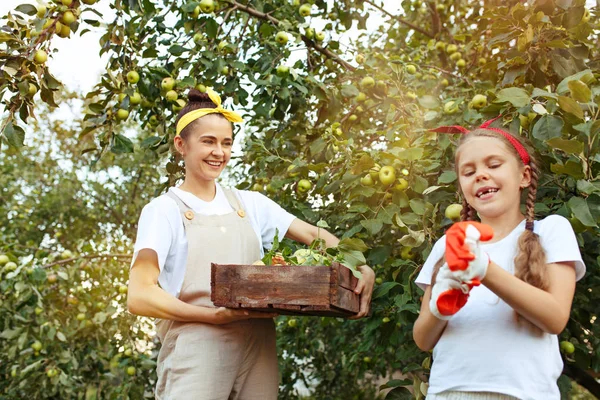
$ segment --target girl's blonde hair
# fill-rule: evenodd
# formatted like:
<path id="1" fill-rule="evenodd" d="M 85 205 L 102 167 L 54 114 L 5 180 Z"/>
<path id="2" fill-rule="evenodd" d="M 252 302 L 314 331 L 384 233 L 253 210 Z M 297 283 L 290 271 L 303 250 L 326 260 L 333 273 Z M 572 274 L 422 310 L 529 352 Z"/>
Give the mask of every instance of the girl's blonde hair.
<path id="1" fill-rule="evenodd" d="M 531 181 L 527 189 L 526 208 L 525 214 L 526 220 L 526 228 L 518 240 L 518 252 L 514 260 L 516 277 L 542 290 L 548 290 L 549 282 L 546 271 L 546 255 L 541 243 L 539 235 L 533 232 L 534 219 L 535 215 L 534 209 L 540 172 L 535 155 L 526 141 L 522 137 L 511 135 L 516 139 L 526 148 L 530 157 Z M 488 137 L 497 139 L 503 142 L 519 163 L 524 164 L 515 147 L 503 135 L 492 130 L 479 128 L 469 132 L 461 137 L 456 151 L 455 166 L 457 165 L 459 150 L 462 145 L 472 138 L 477 137 Z M 461 221 L 475 220 L 477 211 L 468 204 L 461 192 L 462 204 Z M 445 261 L 444 256 L 435 264 L 432 284 L 433 286 L 438 271 Z"/>

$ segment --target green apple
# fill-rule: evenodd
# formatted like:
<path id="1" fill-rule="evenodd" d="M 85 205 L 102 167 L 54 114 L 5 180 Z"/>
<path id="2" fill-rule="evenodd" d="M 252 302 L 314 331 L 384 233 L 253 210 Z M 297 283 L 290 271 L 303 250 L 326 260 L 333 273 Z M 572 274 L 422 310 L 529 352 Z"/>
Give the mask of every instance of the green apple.
<path id="1" fill-rule="evenodd" d="M 295 177 L 299 175 L 300 173 L 299 169 L 294 165 L 292 164 L 288 166 L 287 171 L 287 172 L 290 177 Z"/>
<path id="2" fill-rule="evenodd" d="M 409 170 L 405 168 L 404 167 L 401 171 L 402 175 L 407 176 L 410 174 Z"/>
<path id="3" fill-rule="evenodd" d="M 446 48 L 446 52 L 449 54 L 451 54 L 457 51 L 458 49 L 457 45 L 453 44 L 448 44 Z"/>
<path id="4" fill-rule="evenodd" d="M 471 101 L 472 107 L 476 109 L 480 109 L 486 106 L 487 104 L 487 97 L 484 95 L 479 94 L 475 95 Z"/>
<path id="5" fill-rule="evenodd" d="M 36 94 L 38 90 L 36 86 L 32 83 L 29 83 L 29 85 L 28 94 L 32 96 Z"/>
<path id="6" fill-rule="evenodd" d="M 407 260 L 412 260 L 415 256 L 416 255 L 412 252 L 412 248 L 407 246 L 404 246 L 401 250 L 401 251 L 400 255 L 402 259 Z"/>
<path id="7" fill-rule="evenodd" d="M 64 250 L 61 254 L 61 259 L 68 259 L 73 257 L 73 253 L 69 250 Z"/>
<path id="8" fill-rule="evenodd" d="M 312 40 L 314 37 L 315 33 L 314 29 L 309 27 L 310 28 L 306 28 L 305 33 L 305 35 L 307 38 Z"/>
<path id="9" fill-rule="evenodd" d="M 304 17 L 308 17 L 311 13 L 311 8 L 312 8 L 310 4 L 303 4 L 303 5 L 299 7 L 299 14 Z"/>
<path id="10" fill-rule="evenodd" d="M 61 0 L 61 3 L 65 6 L 70 7 L 72 5 L 73 1 L 74 0 Z"/>
<path id="11" fill-rule="evenodd" d="M 355 97 L 355 101 L 358 102 L 362 102 L 366 101 L 367 98 L 365 93 L 361 92 L 359 92 L 359 94 Z"/>
<path id="12" fill-rule="evenodd" d="M 51 368 L 46 371 L 46 374 L 48 378 L 52 378 L 58 375 L 58 370 L 54 368 Z"/>
<path id="13" fill-rule="evenodd" d="M 69 25 L 76 21 L 77 18 L 76 17 L 71 11 L 65 11 L 62 16 L 61 21 L 62 22 L 67 25 Z"/>
<path id="14" fill-rule="evenodd" d="M 72 305 L 76 305 L 80 302 L 79 301 L 76 296 L 69 295 L 67 298 L 67 303 Z"/>
<path id="15" fill-rule="evenodd" d="M 366 356 L 363 358 L 363 362 L 366 363 L 370 363 L 372 361 L 371 357 Z"/>
<path id="16" fill-rule="evenodd" d="M 176 99 L 172 107 L 173 112 L 177 112 L 181 111 L 186 104 L 185 100 L 181 99 Z"/>
<path id="17" fill-rule="evenodd" d="M 173 89 L 176 83 L 176 82 L 173 78 L 169 77 L 165 77 L 161 82 L 161 87 L 164 91 L 168 91 Z"/>
<path id="18" fill-rule="evenodd" d="M 81 0 L 81 2 L 87 5 L 91 5 L 95 4 L 97 0 Z"/>
<path id="19" fill-rule="evenodd" d="M 142 98 L 140 94 L 138 92 L 134 92 L 130 97 L 130 104 L 133 105 L 138 105 L 142 102 Z"/>
<path id="20" fill-rule="evenodd" d="M 460 52 L 455 52 L 451 54 L 450 57 L 451 60 L 456 61 L 462 58 L 462 56 Z"/>
<path id="21" fill-rule="evenodd" d="M 199 45 L 203 43 L 205 38 L 203 34 L 201 33 L 197 33 L 193 35 L 193 40 L 196 45 Z"/>
<path id="22" fill-rule="evenodd" d="M 406 190 L 409 186 L 409 182 L 405 179 L 403 178 L 399 178 L 397 181 L 396 186 L 395 184 L 394 189 L 398 191 L 402 191 Z"/>
<path id="23" fill-rule="evenodd" d="M 563 353 L 569 354 L 573 354 L 575 350 L 574 344 L 570 342 L 565 340 L 560 342 L 560 348 Z"/>
<path id="24" fill-rule="evenodd" d="M 296 327 L 297 325 L 297 320 L 295 319 L 289 319 L 287 322 L 288 326 L 292 328 Z"/>
<path id="25" fill-rule="evenodd" d="M 42 64 L 46 62 L 48 57 L 48 55 L 46 52 L 46 51 L 39 49 L 41 50 L 37 50 L 34 54 L 33 61 L 37 64 Z"/>
<path id="26" fill-rule="evenodd" d="M 449 86 L 449 82 L 448 80 L 444 78 L 440 83 L 441 85 L 445 87 Z"/>
<path id="27" fill-rule="evenodd" d="M 288 75 L 289 73 L 289 67 L 285 65 L 279 65 L 276 70 L 276 74 L 281 77 L 284 77 Z"/>
<path id="28" fill-rule="evenodd" d="M 136 84 L 139 81 L 140 77 L 137 71 L 129 71 L 126 77 L 128 82 L 132 84 Z"/>
<path id="29" fill-rule="evenodd" d="M 131 376 L 135 375 L 136 373 L 136 368 L 134 366 L 130 366 L 126 369 L 126 373 Z M 211 1 L 212 3 L 212 0 Z"/>
<path id="30" fill-rule="evenodd" d="M 478 63 L 480 66 L 484 66 L 487 62 L 486 58 L 481 57 L 481 58 L 478 59 Z"/>
<path id="31" fill-rule="evenodd" d="M 82 321 L 86 319 L 86 314 L 84 313 L 81 313 L 77 314 L 76 318 L 77 320 Z"/>
<path id="32" fill-rule="evenodd" d="M 223 66 L 220 72 L 221 72 L 222 75 L 228 75 L 230 70 L 229 67 L 230 66 Z"/>
<path id="33" fill-rule="evenodd" d="M 364 108 L 362 106 L 358 106 L 355 108 L 355 112 L 358 114 L 360 114 L 364 112 Z"/>
<path id="34" fill-rule="evenodd" d="M 127 119 L 129 115 L 129 111 L 124 109 L 118 109 L 116 116 L 117 120 L 123 120 Z"/>
<path id="35" fill-rule="evenodd" d="M 201 0 L 199 4 L 200 7 L 203 13 L 211 13 L 214 11 L 215 7 L 214 1 L 212 0 Z"/>
<path id="36" fill-rule="evenodd" d="M 166 92 L 165 97 L 169 102 L 173 102 L 177 100 L 178 98 L 178 93 L 174 90 L 170 90 Z"/>
<path id="37" fill-rule="evenodd" d="M 461 216 L 461 214 L 463 207 L 461 204 L 453 203 L 455 204 L 451 204 L 446 208 L 445 213 L 446 218 L 447 218 L 453 221 L 459 221 Z"/>
<path id="38" fill-rule="evenodd" d="M 396 175 L 395 170 L 393 166 L 385 166 L 380 169 L 379 174 L 379 178 L 380 182 L 384 185 L 391 185 L 396 179 Z"/>
<path id="39" fill-rule="evenodd" d="M 263 185 L 259 183 L 255 183 L 252 187 L 252 190 L 258 192 L 262 192 L 264 190 L 264 186 Z"/>
<path id="40" fill-rule="evenodd" d="M 442 41 L 437 41 L 435 45 L 436 50 L 441 51 L 445 50 L 446 46 L 446 43 Z"/>
<path id="41" fill-rule="evenodd" d="M 436 11 L 440 12 L 442 13 L 446 11 L 446 6 L 443 4 L 437 4 L 436 7 Z"/>
<path id="42" fill-rule="evenodd" d="M 56 283 L 58 279 L 57 275 L 55 274 L 49 274 L 47 277 L 47 282 L 51 284 Z"/>
<path id="43" fill-rule="evenodd" d="M 43 311 L 43 309 L 39 307 L 37 307 L 34 309 L 34 313 L 37 315 L 40 315 Z"/>
<path id="44" fill-rule="evenodd" d="M 466 66 L 466 62 L 463 58 L 459 59 L 456 63 L 457 67 L 460 68 L 464 68 Z"/>
<path id="45" fill-rule="evenodd" d="M 300 193 L 306 193 L 312 188 L 312 184 L 309 180 L 305 179 L 301 179 L 297 184 L 297 191 Z"/>
<path id="46" fill-rule="evenodd" d="M 287 32 L 283 31 L 279 31 L 276 35 L 276 37 L 275 39 L 278 44 L 283 46 L 287 44 L 289 39 Z"/>
<path id="47" fill-rule="evenodd" d="M 124 356 L 130 357 L 133 353 L 131 349 L 127 348 L 127 350 L 126 348 L 123 354 L 126 355 Z"/>
<path id="48" fill-rule="evenodd" d="M 151 115 L 148 122 L 151 126 L 155 126 L 158 125 L 159 121 L 157 116 L 155 115 Z"/>
<path id="49" fill-rule="evenodd" d="M 353 114 L 348 117 L 348 121 L 353 122 L 357 121 L 358 119 L 359 118 L 355 115 Z"/>
<path id="50" fill-rule="evenodd" d="M 118 292 L 121 294 L 126 294 L 128 291 L 128 287 L 124 285 L 120 285 L 122 286 L 119 286 Z"/>
<path id="51" fill-rule="evenodd" d="M 382 323 L 384 323 L 385 324 L 390 322 L 391 321 L 389 317 L 386 317 L 382 318 Z"/>
<path id="52" fill-rule="evenodd" d="M 197 86 L 196 84 L 196 89 L 202 93 L 205 93 L 207 89 L 206 90 L 206 86 L 202 84 L 198 84 Z"/>
<path id="53" fill-rule="evenodd" d="M 368 76 L 366 76 L 361 80 L 360 85 L 362 88 L 369 89 L 374 87 L 375 85 L 375 81 L 372 77 Z"/>
<path id="54" fill-rule="evenodd" d="M 405 69 L 408 74 L 414 75 L 417 71 L 417 69 L 415 65 L 410 64 L 406 66 Z"/>
<path id="55" fill-rule="evenodd" d="M 361 54 L 357 54 L 355 58 L 355 61 L 359 64 L 360 64 L 364 63 L 365 59 L 363 55 Z"/>
<path id="56" fill-rule="evenodd" d="M 315 34 L 315 39 L 317 42 L 321 42 L 325 39 L 325 35 L 324 33 L 320 31 Z"/>
<path id="57" fill-rule="evenodd" d="M 378 178 L 379 177 L 379 173 L 381 169 L 381 167 L 379 164 L 375 163 L 373 167 L 370 168 L 369 173 L 370 175 L 374 180 Z"/>
<path id="58" fill-rule="evenodd" d="M 456 113 L 459 109 L 458 105 L 455 101 L 451 100 L 451 101 L 446 102 L 443 107 L 444 113 L 448 114 L 452 114 Z"/>
<path id="59" fill-rule="evenodd" d="M 3 265 L 9 262 L 10 260 L 8 256 L 4 254 L 1 254 L 0 257 L 0 265 Z"/>
<path id="60" fill-rule="evenodd" d="M 381 285 L 383 283 L 383 279 L 381 277 L 377 277 L 379 278 L 376 278 L 375 283 L 379 285 Z"/>
<path id="61" fill-rule="evenodd" d="M 42 18 L 45 16 L 47 9 L 46 5 L 44 4 L 38 4 L 36 7 L 37 10 L 36 14 L 38 18 Z"/>
<path id="62" fill-rule="evenodd" d="M 31 347 L 32 349 L 37 352 L 41 351 L 42 347 L 43 347 L 41 342 L 37 340 L 31 345 Z"/>
<path id="63" fill-rule="evenodd" d="M 406 93 L 406 97 L 407 97 L 412 100 L 414 100 L 418 97 L 417 96 L 414 92 L 410 91 Z"/>
<path id="64" fill-rule="evenodd" d="M 372 186 L 374 183 L 374 181 L 370 174 L 367 174 L 360 179 L 360 183 L 365 186 Z"/>
<path id="65" fill-rule="evenodd" d="M 71 30 L 69 26 L 69 25 L 62 24 L 60 30 L 57 30 L 58 37 L 65 38 L 69 37 Z"/>
<path id="66" fill-rule="evenodd" d="M 5 272 L 11 272 L 16 270 L 17 268 L 17 264 L 9 261 L 4 267 L 3 270 Z"/>

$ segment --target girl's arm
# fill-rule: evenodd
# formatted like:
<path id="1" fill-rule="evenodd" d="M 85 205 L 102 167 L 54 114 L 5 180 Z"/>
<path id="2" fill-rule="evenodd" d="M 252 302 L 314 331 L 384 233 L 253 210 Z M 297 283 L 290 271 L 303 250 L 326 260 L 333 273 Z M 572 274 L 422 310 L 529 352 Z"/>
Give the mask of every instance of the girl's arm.
<path id="1" fill-rule="evenodd" d="M 314 240 L 318 238 L 323 239 L 327 247 L 335 247 L 339 243 L 339 239 L 325 229 L 319 228 L 296 218 L 292 222 L 286 234 L 287 238 L 297 241 L 306 245 L 311 245 Z M 375 278 L 374 272 L 368 265 L 363 265 L 356 268 L 361 272 L 362 276 L 355 289 L 355 293 L 360 295 L 360 308 L 358 314 L 350 319 L 356 319 L 364 317 L 368 314 L 372 295 Z"/>
<path id="2" fill-rule="evenodd" d="M 128 289 L 127 305 L 128 311 L 133 314 L 150 317 L 189 322 L 201 322 L 213 324 L 223 324 L 239 320 L 254 318 L 272 318 L 277 314 L 230 309 L 222 307 L 218 308 L 212 308 L 192 305 L 184 302 L 173 296 L 158 286 L 158 278 L 160 273 L 157 254 L 154 250 L 144 249 L 139 252 L 130 272 Z"/>
<path id="3" fill-rule="evenodd" d="M 436 318 L 431 312 L 429 308 L 429 304 L 431 296 L 431 286 L 427 286 L 423 297 L 419 316 L 413 327 L 413 339 L 419 348 L 424 351 L 429 351 L 433 349 L 439 340 L 447 324 L 447 321 Z"/>
<path id="4" fill-rule="evenodd" d="M 553 334 L 559 334 L 565 327 L 568 321 L 575 289 L 576 277 L 574 262 L 554 263 L 547 264 L 547 272 L 549 279 L 549 287 L 546 292 L 525 282 L 506 271 L 492 261 L 489 265 L 482 283 L 514 309 L 520 315 L 544 331 Z"/>

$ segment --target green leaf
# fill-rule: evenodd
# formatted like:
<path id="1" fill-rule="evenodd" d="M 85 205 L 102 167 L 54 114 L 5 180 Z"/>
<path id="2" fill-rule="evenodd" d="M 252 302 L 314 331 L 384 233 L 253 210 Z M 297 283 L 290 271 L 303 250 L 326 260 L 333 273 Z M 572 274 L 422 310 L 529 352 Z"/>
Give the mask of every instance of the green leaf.
<path id="1" fill-rule="evenodd" d="M 580 197 L 572 197 L 567 203 L 569 207 L 574 215 L 580 222 L 589 227 L 598 227 L 591 213 L 587 204 L 586 200 Z"/>
<path id="2" fill-rule="evenodd" d="M 563 96 L 559 96 L 558 99 L 559 107 L 564 111 L 571 114 L 579 119 L 583 119 L 583 111 L 580 106 L 576 101 L 569 97 Z"/>
<path id="3" fill-rule="evenodd" d="M 397 159 L 401 160 L 414 161 L 419 160 L 423 157 L 424 149 L 420 147 L 417 147 L 405 149 L 396 147 L 397 148 L 390 149 L 389 152 L 394 155 Z"/>
<path id="4" fill-rule="evenodd" d="M 173 45 L 168 49 L 169 53 L 174 54 L 172 55 L 179 56 L 183 54 L 183 53 L 188 51 L 189 50 L 184 47 L 179 45 Z"/>
<path id="5" fill-rule="evenodd" d="M 424 242 L 425 238 L 424 231 L 415 231 L 408 229 L 408 234 L 402 237 L 399 241 L 401 245 L 410 247 L 414 248 L 420 246 Z"/>
<path id="6" fill-rule="evenodd" d="M 387 393 L 385 400 L 413 400 L 414 398 L 412 394 L 407 388 L 403 387 L 396 387 Z"/>
<path id="7" fill-rule="evenodd" d="M 368 246 L 365 244 L 363 240 L 356 238 L 347 238 L 340 240 L 340 241 L 336 247 L 340 249 L 351 250 L 356 250 L 362 252 L 364 252 L 368 250 Z"/>
<path id="8" fill-rule="evenodd" d="M 327 222 L 323 220 L 319 220 L 316 225 L 317 227 L 326 229 L 331 227 L 327 224 Z"/>
<path id="9" fill-rule="evenodd" d="M 9 122 L 4 129 L 3 134 L 10 146 L 15 148 L 19 148 L 23 147 L 24 143 L 25 133 L 23 129 L 17 125 L 13 125 L 13 123 Z"/>
<path id="10" fill-rule="evenodd" d="M 433 96 L 429 95 L 425 95 L 418 98 L 418 101 L 421 106 L 427 109 L 435 109 L 439 107 L 440 103 L 438 99 Z"/>
<path id="11" fill-rule="evenodd" d="M 573 75 L 567 77 L 562 80 L 557 87 L 556 91 L 559 95 L 563 95 L 569 91 L 568 82 L 572 80 L 580 80 L 585 83 L 588 84 L 595 80 L 593 73 L 589 68 L 585 70 L 577 73 Z"/>
<path id="12" fill-rule="evenodd" d="M 31 16 L 35 15 L 37 12 L 37 8 L 34 6 L 30 4 L 23 4 L 18 6 L 14 9 L 17 11 Z"/>
<path id="13" fill-rule="evenodd" d="M 391 289 L 395 287 L 401 285 L 397 282 L 384 282 L 376 288 L 373 294 L 373 299 L 378 299 L 376 298 L 382 297 L 388 294 Z"/>
<path id="14" fill-rule="evenodd" d="M 372 219 L 370 220 L 364 220 L 360 221 L 361 225 L 372 235 L 374 235 L 378 233 L 382 228 L 383 224 L 380 220 L 376 220 Z"/>
<path id="15" fill-rule="evenodd" d="M 348 98 L 357 96 L 359 93 L 359 91 L 355 86 L 351 85 L 344 85 L 343 87 L 342 85 L 341 93 L 344 97 Z"/>
<path id="16" fill-rule="evenodd" d="M 7 329 L 0 333 L 0 338 L 9 340 L 12 339 L 16 338 L 21 333 L 22 329 L 23 328 L 17 328 L 13 329 Z"/>
<path id="17" fill-rule="evenodd" d="M 457 178 L 456 172 L 454 171 L 444 171 L 440 176 L 438 179 L 438 183 L 442 184 L 446 184 L 454 182 Z"/>
<path id="18" fill-rule="evenodd" d="M 583 172 L 582 165 L 576 162 L 569 160 L 563 165 L 556 163 L 551 165 L 551 170 L 553 173 L 570 175 L 576 179 L 581 179 L 585 176 Z"/>
<path id="19" fill-rule="evenodd" d="M 212 38 L 212 39 L 216 38 L 217 33 L 218 31 L 219 25 L 214 19 L 210 18 L 206 20 L 206 22 L 205 31 L 208 37 Z"/>
<path id="20" fill-rule="evenodd" d="M 510 102 L 514 106 L 518 108 L 526 106 L 530 103 L 530 97 L 527 91 L 521 88 L 512 87 L 510 88 L 501 89 L 497 94 L 497 97 L 494 101 L 494 103 L 499 103 Z"/>
<path id="21" fill-rule="evenodd" d="M 569 90 L 573 99 L 579 102 L 586 103 L 590 101 L 592 97 L 592 93 L 589 87 L 585 83 L 580 80 L 572 80 L 568 82 Z"/>
<path id="22" fill-rule="evenodd" d="M 418 199 L 414 198 L 416 199 L 411 199 L 409 202 L 410 207 L 416 215 L 423 215 L 425 212 L 425 203 L 422 199 Z"/>
<path id="23" fill-rule="evenodd" d="M 577 155 L 583 152 L 584 145 L 582 142 L 575 140 L 567 140 L 560 138 L 554 138 L 547 141 L 548 144 L 554 148 L 561 150 L 569 154 L 573 154 Z"/>
<path id="24" fill-rule="evenodd" d="M 131 153 L 133 152 L 134 147 L 133 143 L 130 139 L 125 136 L 121 134 L 115 134 L 113 137 L 113 144 L 111 148 L 111 151 L 116 154 Z"/>
<path id="25" fill-rule="evenodd" d="M 533 137 L 540 140 L 545 141 L 554 138 L 562 136 L 562 132 L 564 124 L 564 121 L 560 118 L 555 116 L 549 115 L 544 115 L 536 122 L 533 128 L 532 133 Z"/>
<path id="26" fill-rule="evenodd" d="M 58 331 L 56 335 L 57 339 L 58 339 L 63 342 L 66 342 L 66 337 L 62 332 Z"/>

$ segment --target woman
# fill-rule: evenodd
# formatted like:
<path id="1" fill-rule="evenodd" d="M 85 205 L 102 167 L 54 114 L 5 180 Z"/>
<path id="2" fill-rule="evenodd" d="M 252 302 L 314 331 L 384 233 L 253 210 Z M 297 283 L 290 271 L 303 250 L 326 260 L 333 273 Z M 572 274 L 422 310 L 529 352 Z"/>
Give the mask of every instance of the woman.
<path id="1" fill-rule="evenodd" d="M 140 217 L 129 284 L 128 309 L 134 314 L 158 318 L 158 335 L 162 343 L 157 366 L 158 380 L 155 394 L 157 399 L 240 399 L 273 400 L 277 398 L 279 376 L 276 356 L 274 314 L 214 307 L 210 299 L 210 263 L 250 264 L 261 258 L 263 247 L 270 247 L 276 232 L 309 246 L 319 236 L 330 248 L 340 242 L 334 235 L 298 219 L 259 192 L 230 190 L 221 187 L 216 181 L 230 159 L 233 140 L 232 122 L 242 122 L 240 115 L 222 108 L 219 96 L 210 89 L 208 95 L 192 89 L 188 96 L 189 102 L 178 115 L 174 145 L 185 161 L 185 181 L 178 187 L 174 187 L 145 206 Z M 374 273 L 367 265 L 359 268 L 363 275 L 355 291 L 361 296 L 359 319 L 367 314 L 373 289 Z"/>

